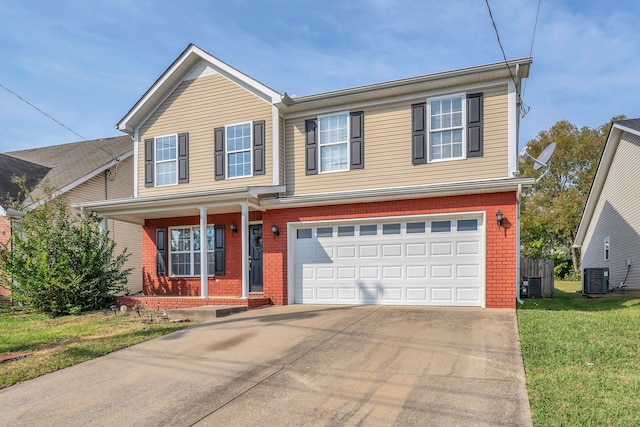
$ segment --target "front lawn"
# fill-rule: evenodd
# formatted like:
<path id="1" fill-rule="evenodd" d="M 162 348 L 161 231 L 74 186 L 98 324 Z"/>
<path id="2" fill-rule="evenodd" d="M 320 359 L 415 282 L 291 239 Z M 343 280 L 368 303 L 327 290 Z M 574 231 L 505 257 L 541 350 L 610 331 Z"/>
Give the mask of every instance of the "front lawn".
<path id="1" fill-rule="evenodd" d="M 556 282 L 554 298 L 538 300 L 526 299 L 523 307 L 517 311 L 521 344 L 526 373 L 526 378 L 534 425 L 640 425 L 640 299 L 622 297 L 586 298 L 579 294 L 580 282 Z"/>
<path id="2" fill-rule="evenodd" d="M 74 316 L 65 316 L 54 318 L 39 314 L 14 314 L 5 309 L 0 315 L 0 356 L 17 353 L 30 353 L 29 357 L 0 364 L 0 389 L 84 361 L 184 328 L 189 323 L 156 323 L 154 312 L 152 322 L 143 323 L 143 319 L 148 322 L 149 312 L 143 313 L 141 318 L 134 312 L 115 315 L 111 312 L 96 312 Z"/>

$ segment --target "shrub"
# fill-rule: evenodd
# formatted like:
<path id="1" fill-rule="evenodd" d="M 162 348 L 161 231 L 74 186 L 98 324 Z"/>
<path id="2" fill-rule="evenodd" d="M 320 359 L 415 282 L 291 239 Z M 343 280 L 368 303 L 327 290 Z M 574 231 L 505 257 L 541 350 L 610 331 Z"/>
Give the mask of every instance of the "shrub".
<path id="1" fill-rule="evenodd" d="M 28 210 L 15 203 L 15 208 L 24 211 L 25 217 L 18 220 L 12 234 L 12 247 L 0 247 L 0 269 L 5 271 L 5 283 L 10 288 L 13 301 L 23 304 L 25 308 L 54 315 L 73 313 L 104 308 L 109 304 L 116 293 L 127 291 L 126 282 L 131 269 L 125 269 L 124 264 L 130 255 L 125 248 L 119 255 L 114 255 L 115 245 L 108 233 L 101 230 L 99 219 L 93 216 L 74 214 L 65 199 L 60 196 L 54 198 L 51 188 L 41 186 L 42 196 L 38 201 L 30 197 L 34 209 Z"/>

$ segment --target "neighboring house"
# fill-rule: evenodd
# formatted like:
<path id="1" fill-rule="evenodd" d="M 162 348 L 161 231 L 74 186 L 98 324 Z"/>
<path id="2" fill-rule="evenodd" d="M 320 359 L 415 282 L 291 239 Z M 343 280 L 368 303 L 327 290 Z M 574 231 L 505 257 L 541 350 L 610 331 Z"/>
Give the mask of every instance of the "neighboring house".
<path id="1" fill-rule="evenodd" d="M 640 211 L 637 200 L 633 195 L 640 184 L 640 118 L 614 122 L 608 136 L 582 216 L 574 245 L 581 248 L 581 259 L 582 269 L 601 268 L 609 268 L 609 283 L 612 289 L 620 288 L 622 283 L 628 289 L 640 290 Z"/>
<path id="2" fill-rule="evenodd" d="M 18 199 L 29 208 L 33 205 L 29 200 L 25 200 L 18 186 L 11 181 L 14 176 L 25 177 L 27 187 L 31 190 L 34 197 L 43 196 L 37 184 L 46 182 L 54 191 L 56 195 L 63 195 L 70 204 L 94 200 L 120 199 L 133 196 L 133 143 L 130 135 L 116 137 L 9 152 L 0 155 L 0 242 L 5 243 L 11 240 L 11 229 L 10 212 L 6 204 L 7 197 Z M 140 270 L 141 256 L 141 230 L 139 226 L 112 220 L 106 220 L 104 225 L 117 245 L 115 250 L 120 251 L 126 247 L 132 254 L 126 266 L 134 267 L 127 286 L 133 294 L 142 290 L 142 278 Z"/>
<path id="3" fill-rule="evenodd" d="M 518 93 L 521 79 L 528 77 L 531 58 L 498 63 L 300 97 L 282 95 L 190 44 L 118 123 L 117 128 L 134 136 L 135 197 L 127 199 L 79 204 L 98 215 L 142 225 L 144 295 L 195 296 L 199 298 L 141 299 L 125 303 L 159 305 L 205 305 L 223 296 L 252 305 L 253 298 L 272 303 L 436 305 L 443 306 L 514 307 L 519 286 L 519 194 L 523 187 L 533 185 L 534 179 L 517 177 Z M 504 215 L 500 227 L 497 223 L 497 213 Z"/>

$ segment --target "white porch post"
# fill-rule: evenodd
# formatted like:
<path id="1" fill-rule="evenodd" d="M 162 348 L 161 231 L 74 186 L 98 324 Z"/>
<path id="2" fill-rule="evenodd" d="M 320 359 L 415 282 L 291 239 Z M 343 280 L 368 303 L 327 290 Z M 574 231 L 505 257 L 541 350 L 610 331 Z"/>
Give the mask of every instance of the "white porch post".
<path id="1" fill-rule="evenodd" d="M 201 289 L 201 298 L 208 298 L 208 273 L 207 268 L 208 264 L 207 251 L 207 209 L 203 207 L 199 207 L 200 215 L 200 267 Z"/>
<path id="2" fill-rule="evenodd" d="M 249 290 L 249 255 L 248 246 L 249 236 L 248 205 L 244 202 L 241 206 L 241 237 L 242 241 L 241 245 L 242 249 L 242 298 L 248 298 Z"/>

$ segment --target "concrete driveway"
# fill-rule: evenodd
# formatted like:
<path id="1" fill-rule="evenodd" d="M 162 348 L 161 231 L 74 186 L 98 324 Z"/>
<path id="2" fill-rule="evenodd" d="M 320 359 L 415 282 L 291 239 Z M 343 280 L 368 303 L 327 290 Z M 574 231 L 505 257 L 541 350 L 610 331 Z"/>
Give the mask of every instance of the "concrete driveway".
<path id="1" fill-rule="evenodd" d="M 518 339 L 515 312 L 510 310 L 362 306 L 358 307 L 312 306 L 295 305 L 254 310 L 209 322 L 26 382 L 0 391 L 0 425 L 7 426 L 205 426 L 398 425 L 529 426 L 531 420 Z"/>

